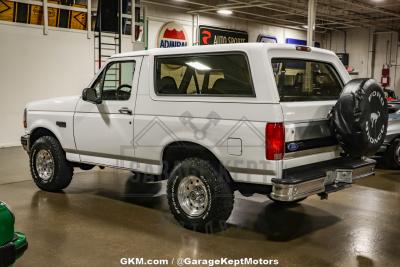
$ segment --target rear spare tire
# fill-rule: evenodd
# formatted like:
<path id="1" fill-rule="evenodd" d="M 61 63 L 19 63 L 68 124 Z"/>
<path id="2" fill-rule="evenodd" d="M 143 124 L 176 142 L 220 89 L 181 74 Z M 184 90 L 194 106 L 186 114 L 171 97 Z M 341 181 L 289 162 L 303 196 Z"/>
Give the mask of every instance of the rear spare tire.
<path id="1" fill-rule="evenodd" d="M 369 156 L 375 154 L 382 144 L 384 140 L 387 130 L 388 119 L 387 102 L 382 88 L 372 79 L 355 79 L 346 84 L 340 97 L 331 112 L 331 126 L 333 132 L 346 154 L 352 157 L 356 157 Z"/>

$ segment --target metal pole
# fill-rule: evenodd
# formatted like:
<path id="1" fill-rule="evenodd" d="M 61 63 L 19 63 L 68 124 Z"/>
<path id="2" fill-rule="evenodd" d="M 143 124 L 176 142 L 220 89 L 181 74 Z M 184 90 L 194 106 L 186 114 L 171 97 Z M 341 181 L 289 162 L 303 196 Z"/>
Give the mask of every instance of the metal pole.
<path id="1" fill-rule="evenodd" d="M 118 50 L 120 54 L 122 51 L 122 0 L 118 0 L 118 40 L 119 38 L 118 46 Z"/>
<path id="2" fill-rule="evenodd" d="M 91 0 L 87 0 L 87 38 L 90 39 L 91 37 L 91 13 L 92 15 L 91 10 Z"/>
<path id="3" fill-rule="evenodd" d="M 144 30 L 143 36 L 145 47 L 145 49 L 148 49 L 148 27 L 147 23 L 148 25 L 147 16 L 147 6 L 145 5 L 143 5 L 143 32 Z"/>
<path id="4" fill-rule="evenodd" d="M 101 20 L 102 22 L 102 11 L 101 7 L 102 3 L 100 2 L 103 0 L 98 0 L 98 12 L 97 16 L 98 24 L 98 31 L 99 29 L 98 36 L 98 50 L 99 60 L 98 65 L 100 70 L 102 61 L 101 63 L 102 58 L 101 51 L 101 39 L 102 25 Z"/>
<path id="5" fill-rule="evenodd" d="M 199 23 L 200 15 L 198 14 L 196 14 L 196 33 L 195 35 L 196 45 L 200 45 L 200 39 L 199 41 L 200 36 L 199 31 Z"/>
<path id="6" fill-rule="evenodd" d="M 44 21 L 43 26 L 44 26 L 43 29 L 43 34 L 46 35 L 48 34 L 48 0 L 43 0 L 43 23 Z"/>
<path id="7" fill-rule="evenodd" d="M 136 41 L 136 2 L 135 0 L 131 0 L 131 16 L 132 14 L 131 23 L 131 35 L 132 43 L 135 43 Z M 140 16 L 139 19 L 140 21 Z"/>
<path id="8" fill-rule="evenodd" d="M 193 13 L 191 17 L 192 17 L 192 30 L 191 28 L 192 32 L 192 46 L 196 45 L 195 44 L 195 14 Z"/>
<path id="9" fill-rule="evenodd" d="M 313 40 L 315 27 L 316 15 L 316 10 L 317 0 L 309 0 L 308 3 L 308 16 L 307 35 L 307 46 L 314 46 Z"/>

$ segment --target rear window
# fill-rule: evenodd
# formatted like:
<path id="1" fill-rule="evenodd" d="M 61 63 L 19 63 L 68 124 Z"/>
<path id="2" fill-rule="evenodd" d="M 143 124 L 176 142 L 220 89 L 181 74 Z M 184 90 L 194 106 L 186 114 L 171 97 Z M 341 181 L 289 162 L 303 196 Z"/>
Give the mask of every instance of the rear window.
<path id="1" fill-rule="evenodd" d="M 332 65 L 328 63 L 301 59 L 272 59 L 272 65 L 276 83 L 279 93 L 281 102 L 300 101 L 310 101 L 333 100 L 338 99 L 343 87 L 343 85 L 337 73 Z"/>
<path id="2" fill-rule="evenodd" d="M 194 96 L 199 95 L 232 96 L 254 96 L 254 92 L 251 80 L 250 72 L 246 56 L 241 53 L 231 53 L 227 54 L 212 54 L 156 57 L 155 83 L 156 93 L 163 95 L 190 95 Z"/>

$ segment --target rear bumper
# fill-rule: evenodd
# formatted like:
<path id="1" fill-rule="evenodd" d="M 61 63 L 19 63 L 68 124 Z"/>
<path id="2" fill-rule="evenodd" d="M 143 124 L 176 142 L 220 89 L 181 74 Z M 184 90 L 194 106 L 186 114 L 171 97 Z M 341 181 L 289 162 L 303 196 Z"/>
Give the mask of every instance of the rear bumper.
<path id="1" fill-rule="evenodd" d="M 272 188 L 271 197 L 276 200 L 283 201 L 292 201 L 306 197 L 314 194 L 323 193 L 328 193 L 340 190 L 350 186 L 354 180 L 369 176 L 374 175 L 374 171 L 376 162 L 371 159 L 367 159 L 363 160 L 359 159 L 342 158 L 337 159 L 286 170 L 282 179 L 272 179 Z"/>
<path id="2" fill-rule="evenodd" d="M 26 250 L 28 246 L 28 244 L 25 235 L 24 235 L 20 233 L 16 233 L 14 237 L 13 241 L 10 242 L 2 246 L 0 246 L 0 267 L 6 267 L 10 266 L 20 257 L 21 257 Z"/>
<path id="3" fill-rule="evenodd" d="M 29 140 L 30 140 L 30 136 L 28 133 L 27 135 L 21 136 L 21 144 L 24 150 L 28 152 L 29 152 L 30 145 Z"/>

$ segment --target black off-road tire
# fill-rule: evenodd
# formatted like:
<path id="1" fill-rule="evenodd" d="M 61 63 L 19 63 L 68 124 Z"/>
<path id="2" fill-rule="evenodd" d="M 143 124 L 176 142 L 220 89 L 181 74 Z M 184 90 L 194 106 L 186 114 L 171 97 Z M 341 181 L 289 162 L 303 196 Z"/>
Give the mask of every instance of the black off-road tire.
<path id="1" fill-rule="evenodd" d="M 388 122 L 388 117 L 387 102 L 383 91 L 379 84 L 372 79 L 353 79 L 345 85 L 340 97 L 330 113 L 330 119 L 332 132 L 343 149 L 346 154 L 354 158 L 359 158 L 363 156 L 373 156 L 379 149 L 384 141 L 387 130 Z"/>
<path id="2" fill-rule="evenodd" d="M 38 187 L 43 190 L 53 192 L 59 191 L 67 187 L 71 182 L 73 175 L 73 167 L 66 159 L 65 153 L 57 139 L 51 136 L 43 136 L 34 142 L 31 149 L 30 154 L 30 167 L 31 173 L 33 180 Z M 38 153 L 42 150 L 47 150 L 51 155 L 54 161 L 54 170 L 52 175 L 50 179 L 46 180 L 43 179 L 39 176 L 36 164 L 36 160 Z"/>
<path id="3" fill-rule="evenodd" d="M 168 180 L 167 191 L 169 207 L 176 220 L 186 228 L 192 230 L 209 233 L 218 232 L 226 229 L 226 222 L 230 215 L 233 208 L 234 198 L 234 193 L 231 187 L 224 177 L 225 174 L 218 171 L 209 161 L 197 158 L 188 158 L 177 164 L 172 171 Z M 189 176 L 194 176 L 199 179 L 205 186 L 208 199 L 205 211 L 200 215 L 196 217 L 189 216 L 182 208 L 178 198 L 178 188 L 182 179 Z"/>
<path id="4" fill-rule="evenodd" d="M 400 138 L 397 138 L 391 143 L 384 155 L 384 162 L 387 167 L 392 169 L 396 169 L 396 170 L 400 169 L 400 155 L 398 155 L 398 152 L 400 148 Z"/>

